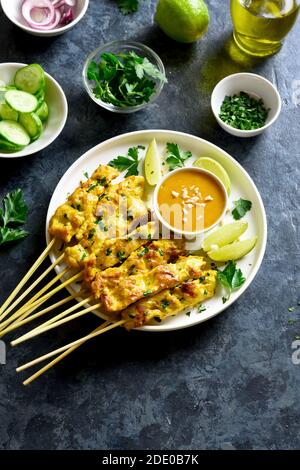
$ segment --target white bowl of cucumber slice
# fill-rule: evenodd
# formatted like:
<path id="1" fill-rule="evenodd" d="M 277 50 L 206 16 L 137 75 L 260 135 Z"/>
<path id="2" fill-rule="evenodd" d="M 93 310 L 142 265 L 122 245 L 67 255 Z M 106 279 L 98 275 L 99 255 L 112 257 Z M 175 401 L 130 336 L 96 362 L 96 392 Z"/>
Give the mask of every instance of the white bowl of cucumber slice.
<path id="1" fill-rule="evenodd" d="M 68 111 L 67 101 L 64 92 L 55 79 L 45 72 L 39 64 L 28 65 L 20 63 L 1 63 L 0 68 L 0 158 L 18 158 L 33 154 L 43 149 L 52 143 L 62 131 L 66 122 Z"/>

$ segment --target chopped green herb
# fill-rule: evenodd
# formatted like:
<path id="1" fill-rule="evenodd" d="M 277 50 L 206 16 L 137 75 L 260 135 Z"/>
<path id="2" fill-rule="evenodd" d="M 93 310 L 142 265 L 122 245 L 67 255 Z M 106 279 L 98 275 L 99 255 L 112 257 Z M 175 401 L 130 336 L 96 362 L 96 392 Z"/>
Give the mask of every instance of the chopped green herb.
<path id="1" fill-rule="evenodd" d="M 112 253 L 112 250 L 109 248 L 107 248 L 105 253 L 107 257 L 108 256 Z"/>
<path id="2" fill-rule="evenodd" d="M 156 81 L 167 82 L 165 75 L 152 63 L 145 57 L 140 56 L 133 51 L 116 54 L 105 52 L 101 54 L 100 62 L 91 61 L 88 67 L 87 74 L 87 78 L 95 83 L 93 91 L 96 98 L 118 107 L 128 107 L 137 106 L 145 102 L 148 102 L 155 91 L 156 87 Z"/>
<path id="3" fill-rule="evenodd" d="M 161 305 L 163 309 L 166 309 L 170 304 L 170 302 L 168 300 L 164 299 L 161 301 Z"/>
<path id="4" fill-rule="evenodd" d="M 160 248 L 159 247 L 158 251 L 161 256 L 164 256 L 164 251 Z"/>
<path id="5" fill-rule="evenodd" d="M 152 236 L 151 233 L 149 233 L 147 238 L 149 239 L 147 240 L 151 240 Z"/>
<path id="6" fill-rule="evenodd" d="M 185 313 L 187 314 L 186 315 L 189 317 L 190 317 L 191 313 L 190 311 Z"/>
<path id="7" fill-rule="evenodd" d="M 294 312 L 295 311 L 295 307 L 289 307 L 288 310 L 290 312 Z"/>
<path id="8" fill-rule="evenodd" d="M 206 307 L 204 305 L 200 304 L 198 308 L 198 313 L 201 313 L 206 310 Z"/>
<path id="9" fill-rule="evenodd" d="M 243 91 L 239 95 L 227 96 L 225 97 L 221 107 L 219 116 L 221 120 L 232 127 L 243 130 L 247 130 L 258 129 L 264 126 L 268 116 L 269 110 L 266 109 L 262 100 L 253 98 Z"/>
<path id="10" fill-rule="evenodd" d="M 131 221 L 135 218 L 134 217 L 133 213 L 131 209 L 130 208 L 127 212 L 127 221 Z"/>
<path id="11" fill-rule="evenodd" d="M 25 224 L 27 218 L 28 210 L 24 200 L 22 191 L 20 188 L 9 193 L 4 197 L 3 202 L 4 209 L 0 208 L 0 245 L 4 244 L 8 242 L 14 241 L 25 238 L 29 233 L 21 229 L 16 227 L 16 226 Z"/>
<path id="12" fill-rule="evenodd" d="M 139 0 L 117 0 L 118 6 L 121 12 L 125 15 L 127 15 L 133 13 L 137 11 L 139 7 Z"/>
<path id="13" fill-rule="evenodd" d="M 152 290 L 148 290 L 144 292 L 143 295 L 145 297 L 152 294 Z"/>
<path id="14" fill-rule="evenodd" d="M 138 175 L 139 156 L 138 153 L 139 147 L 133 147 L 129 148 L 127 156 L 119 156 L 109 162 L 109 166 L 116 168 L 120 171 L 124 171 L 127 170 L 127 172 L 125 176 L 126 177 L 134 175 Z"/>
<path id="15" fill-rule="evenodd" d="M 106 224 L 105 225 L 102 219 L 102 218 L 101 218 L 96 222 L 99 227 L 102 231 L 107 232 L 108 230 L 108 228 Z"/>
<path id="16" fill-rule="evenodd" d="M 171 143 L 167 143 L 167 156 L 166 161 L 169 167 L 170 171 L 176 169 L 174 168 L 179 168 L 184 167 L 184 163 L 188 158 L 192 157 L 192 153 L 190 151 L 184 152 L 182 152 L 177 144 Z"/>
<path id="17" fill-rule="evenodd" d="M 117 252 L 117 257 L 122 263 L 125 259 L 126 261 L 126 255 L 124 251 L 121 251 Z"/>
<path id="18" fill-rule="evenodd" d="M 159 317 L 158 316 L 154 317 L 154 320 L 159 323 L 163 322 L 161 321 L 163 320 Z"/>
<path id="19" fill-rule="evenodd" d="M 149 251 L 149 249 L 146 245 L 138 254 L 139 257 L 141 257 L 148 253 Z"/>
<path id="20" fill-rule="evenodd" d="M 98 183 L 94 183 L 92 184 L 88 187 L 87 192 L 89 192 L 96 188 L 98 185 Z"/>
<path id="21" fill-rule="evenodd" d="M 82 262 L 87 256 L 86 252 L 83 252 L 80 259 L 81 259 Z"/>
<path id="22" fill-rule="evenodd" d="M 201 276 L 199 279 L 199 282 L 202 283 L 205 281 L 205 276 Z"/>
<path id="23" fill-rule="evenodd" d="M 132 241 L 133 238 L 130 236 L 127 238 L 128 241 Z"/>
<path id="24" fill-rule="evenodd" d="M 245 216 L 246 213 L 251 210 L 252 204 L 252 202 L 248 200 L 240 199 L 236 201 L 234 201 L 235 208 L 232 211 L 233 218 L 236 220 L 238 220 Z"/>
<path id="25" fill-rule="evenodd" d="M 288 322 L 289 325 L 293 325 L 298 322 L 297 321 L 296 319 L 289 319 Z"/>
<path id="26" fill-rule="evenodd" d="M 89 179 L 89 175 L 87 171 L 83 172 L 83 175 L 87 178 L 85 179 Z"/>
<path id="27" fill-rule="evenodd" d="M 94 236 L 96 232 L 96 229 L 94 228 L 90 230 L 88 235 L 88 239 L 92 239 Z"/>
<path id="28" fill-rule="evenodd" d="M 245 280 L 241 270 L 236 268 L 236 262 L 230 261 L 227 265 L 223 271 L 218 271 L 217 275 L 217 279 L 220 284 L 227 289 L 228 293 L 226 297 L 222 297 L 223 304 L 224 303 L 229 300 L 231 293 L 237 289 L 244 284 Z"/>

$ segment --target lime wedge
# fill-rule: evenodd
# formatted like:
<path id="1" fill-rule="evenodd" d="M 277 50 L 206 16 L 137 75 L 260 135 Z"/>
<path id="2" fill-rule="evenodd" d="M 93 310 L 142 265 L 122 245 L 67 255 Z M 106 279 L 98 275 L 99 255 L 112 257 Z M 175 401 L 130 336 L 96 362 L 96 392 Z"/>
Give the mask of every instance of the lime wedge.
<path id="1" fill-rule="evenodd" d="M 145 158 L 144 167 L 146 180 L 149 185 L 154 186 L 158 184 L 160 180 L 162 175 L 161 164 L 161 156 L 160 156 L 156 141 L 157 140 L 153 139 L 150 144 L 147 150 Z"/>
<path id="2" fill-rule="evenodd" d="M 194 162 L 194 166 L 204 169 L 209 171 L 219 178 L 224 185 L 228 194 L 230 194 L 231 190 L 231 182 L 228 174 L 222 165 L 215 160 L 211 158 L 207 157 L 202 157 L 200 158 Z"/>
<path id="3" fill-rule="evenodd" d="M 225 262 L 231 260 L 237 260 L 248 254 L 255 246 L 257 241 L 258 236 L 252 238 L 232 243 L 208 252 L 208 256 L 215 261 Z"/>
<path id="4" fill-rule="evenodd" d="M 213 246 L 221 247 L 228 244 L 233 242 L 239 237 L 246 231 L 248 227 L 248 223 L 245 221 L 238 221 L 231 223 L 217 229 L 210 234 L 204 239 L 203 246 L 204 251 L 208 251 L 212 250 Z"/>

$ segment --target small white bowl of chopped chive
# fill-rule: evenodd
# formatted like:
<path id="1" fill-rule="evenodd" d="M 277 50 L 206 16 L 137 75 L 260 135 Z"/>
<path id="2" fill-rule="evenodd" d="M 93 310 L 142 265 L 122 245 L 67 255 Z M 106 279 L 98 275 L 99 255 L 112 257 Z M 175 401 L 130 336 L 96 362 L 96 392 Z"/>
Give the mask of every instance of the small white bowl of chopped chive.
<path id="1" fill-rule="evenodd" d="M 281 98 L 275 86 L 269 81 L 260 75 L 249 73 L 237 73 L 226 77 L 217 84 L 213 91 L 211 98 L 211 107 L 216 120 L 223 129 L 234 136 L 245 138 L 259 135 L 272 125 L 277 119 L 281 110 Z"/>
<path id="2" fill-rule="evenodd" d="M 156 100 L 160 94 L 164 85 L 167 81 L 164 66 L 158 55 L 151 49 L 147 46 L 133 41 L 120 41 L 111 42 L 101 46 L 91 53 L 86 60 L 83 71 L 83 81 L 87 92 L 93 101 L 102 107 L 112 112 L 119 113 L 132 113 L 140 110 Z"/>

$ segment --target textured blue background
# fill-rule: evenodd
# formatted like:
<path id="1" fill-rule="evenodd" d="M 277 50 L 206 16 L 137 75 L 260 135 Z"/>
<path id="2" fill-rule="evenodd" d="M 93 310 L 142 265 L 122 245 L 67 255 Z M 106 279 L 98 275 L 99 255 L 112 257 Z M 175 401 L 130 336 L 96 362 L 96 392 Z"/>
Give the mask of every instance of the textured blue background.
<path id="1" fill-rule="evenodd" d="M 26 159 L 0 161 L 0 196 L 17 187 L 23 188 L 30 210 L 28 226 L 31 235 L 25 240 L 0 252 L 1 280 L 0 291 L 1 299 L 5 298 L 44 247 L 44 226 L 47 207 L 54 188 L 65 171 L 81 154 L 101 141 L 124 132 L 148 128 L 166 128 L 188 132 L 210 140 L 232 154 L 246 169 L 256 182 L 265 203 L 269 226 L 269 238 L 265 260 L 255 280 L 242 298 L 222 315 L 203 325 L 178 332 L 158 335 L 115 331 L 88 344 L 28 388 L 21 386 L 22 375 L 15 375 L 16 366 L 88 331 L 97 323 L 94 317 L 50 333 L 7 352 L 7 366 L 0 366 L 0 449 L 165 449 L 296 448 L 299 444 L 300 399 L 300 367 L 291 363 L 291 343 L 300 330 L 300 321 L 291 326 L 287 323 L 290 318 L 299 319 L 300 307 L 292 314 L 287 309 L 299 300 L 299 153 L 300 107 L 292 104 L 292 80 L 300 80 L 299 21 L 278 56 L 257 64 L 239 57 L 239 64 L 229 58 L 231 26 L 228 2 L 208 1 L 212 19 L 208 33 L 199 43 L 189 46 L 176 44 L 163 35 L 153 23 L 154 1 L 144 1 L 138 14 L 125 17 L 117 10 L 115 0 L 91 0 L 87 15 L 72 31 L 58 38 L 42 39 L 31 37 L 15 27 L 0 13 L 0 61 L 38 62 L 63 85 L 69 104 L 69 118 L 63 133 L 48 149 Z M 102 43 L 119 38 L 134 38 L 154 48 L 165 64 L 169 82 L 158 101 L 142 112 L 129 116 L 113 115 L 101 110 L 87 96 L 81 82 L 81 72 L 86 55 Z M 216 124 L 210 110 L 210 94 L 217 81 L 230 73 L 245 70 L 257 71 L 278 85 L 283 101 L 282 113 L 277 123 L 261 137 L 244 141 L 227 135 Z"/>

